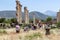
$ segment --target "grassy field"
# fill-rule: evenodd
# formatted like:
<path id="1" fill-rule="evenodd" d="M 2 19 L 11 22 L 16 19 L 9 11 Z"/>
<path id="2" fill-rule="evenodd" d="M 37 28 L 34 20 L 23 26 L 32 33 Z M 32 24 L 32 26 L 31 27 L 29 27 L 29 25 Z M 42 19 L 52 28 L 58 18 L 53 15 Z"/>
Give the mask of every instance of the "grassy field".
<path id="1" fill-rule="evenodd" d="M 15 33 L 15 28 L 11 28 L 13 29 L 0 29 L 0 30 L 4 30 L 0 32 L 0 40 L 60 40 L 60 30 L 58 29 L 52 29 L 51 31 L 51 35 L 46 36 L 45 34 L 45 30 L 41 29 L 33 30 L 28 31 L 30 32 L 24 32 L 22 28 L 20 32 L 21 33 Z"/>

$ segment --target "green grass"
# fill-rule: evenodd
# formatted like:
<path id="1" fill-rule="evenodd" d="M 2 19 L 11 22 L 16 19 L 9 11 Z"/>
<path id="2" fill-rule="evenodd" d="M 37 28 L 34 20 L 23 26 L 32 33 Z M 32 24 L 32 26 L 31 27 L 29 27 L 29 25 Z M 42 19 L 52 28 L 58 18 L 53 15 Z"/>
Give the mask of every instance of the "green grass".
<path id="1" fill-rule="evenodd" d="M 0 34 L 7 34 L 7 33 L 4 29 L 0 29 Z"/>
<path id="2" fill-rule="evenodd" d="M 39 38 L 43 38 L 42 37 L 41 33 L 33 33 L 35 34 L 27 35 L 26 34 L 25 39 L 32 40 L 39 37 Z"/>
<path id="3" fill-rule="evenodd" d="M 39 33 L 35 33 L 28 35 L 28 34 L 23 37 L 19 36 L 19 39 L 22 40 L 32 40 L 36 39 L 37 40 L 38 36 L 40 38 L 42 38 L 42 34 L 38 32 Z"/>

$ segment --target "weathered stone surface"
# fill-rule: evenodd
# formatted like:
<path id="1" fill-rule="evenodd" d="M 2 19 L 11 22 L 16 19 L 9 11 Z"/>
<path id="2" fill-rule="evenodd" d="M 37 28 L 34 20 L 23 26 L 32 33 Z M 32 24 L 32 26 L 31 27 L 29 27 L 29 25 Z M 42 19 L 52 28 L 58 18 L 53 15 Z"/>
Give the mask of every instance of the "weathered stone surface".
<path id="1" fill-rule="evenodd" d="M 16 17 L 19 24 L 22 24 L 22 10 L 21 12 L 22 6 L 18 0 L 16 0 Z"/>
<path id="2" fill-rule="evenodd" d="M 60 9 L 58 13 L 57 11 L 57 22 L 60 22 Z"/>
<path id="3" fill-rule="evenodd" d="M 29 12 L 27 8 L 28 7 L 24 7 L 25 19 L 25 24 L 29 24 Z"/>

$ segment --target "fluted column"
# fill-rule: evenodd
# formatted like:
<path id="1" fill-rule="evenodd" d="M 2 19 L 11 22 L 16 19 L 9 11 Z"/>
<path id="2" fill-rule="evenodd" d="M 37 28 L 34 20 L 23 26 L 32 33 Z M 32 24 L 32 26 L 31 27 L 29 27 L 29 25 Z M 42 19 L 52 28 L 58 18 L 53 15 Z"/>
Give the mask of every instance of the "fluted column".
<path id="1" fill-rule="evenodd" d="M 33 23 L 35 26 L 35 14 L 33 12 Z"/>
<path id="2" fill-rule="evenodd" d="M 27 8 L 28 7 L 24 7 L 25 19 L 25 24 L 29 24 L 29 12 Z"/>
<path id="3" fill-rule="evenodd" d="M 60 9 L 58 13 L 57 11 L 57 22 L 60 22 Z"/>
<path id="4" fill-rule="evenodd" d="M 21 10 L 22 6 L 18 0 L 16 0 L 16 14 L 17 22 L 20 24 L 22 24 L 22 11 Z"/>

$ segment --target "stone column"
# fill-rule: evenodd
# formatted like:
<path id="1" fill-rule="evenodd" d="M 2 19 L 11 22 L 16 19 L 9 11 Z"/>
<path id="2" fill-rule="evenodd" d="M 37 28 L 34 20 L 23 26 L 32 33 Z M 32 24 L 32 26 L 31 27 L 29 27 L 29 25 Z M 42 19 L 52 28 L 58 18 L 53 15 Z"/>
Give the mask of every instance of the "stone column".
<path id="1" fill-rule="evenodd" d="M 17 22 L 20 24 L 22 24 L 22 15 L 21 8 L 22 6 L 18 0 L 16 0 L 16 14 Z"/>
<path id="2" fill-rule="evenodd" d="M 57 22 L 60 22 L 60 9 L 58 13 L 57 11 Z"/>
<path id="3" fill-rule="evenodd" d="M 19 23 L 22 24 L 22 11 L 21 8 L 22 10 L 22 5 L 19 4 Z"/>
<path id="4" fill-rule="evenodd" d="M 33 12 L 33 23 L 35 26 L 35 14 Z"/>
<path id="5" fill-rule="evenodd" d="M 24 7 L 25 19 L 25 24 L 29 24 L 29 10 L 28 12 L 27 7 Z"/>

